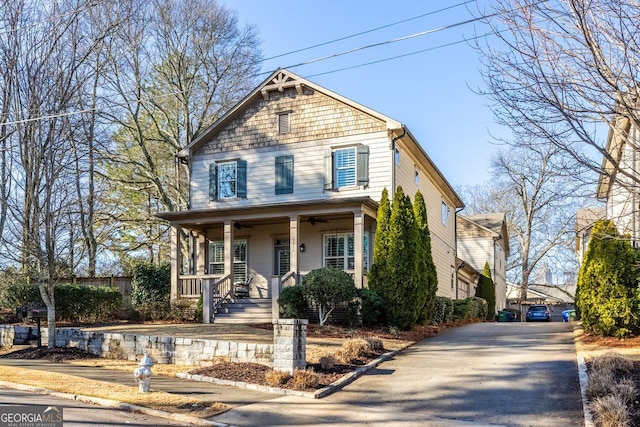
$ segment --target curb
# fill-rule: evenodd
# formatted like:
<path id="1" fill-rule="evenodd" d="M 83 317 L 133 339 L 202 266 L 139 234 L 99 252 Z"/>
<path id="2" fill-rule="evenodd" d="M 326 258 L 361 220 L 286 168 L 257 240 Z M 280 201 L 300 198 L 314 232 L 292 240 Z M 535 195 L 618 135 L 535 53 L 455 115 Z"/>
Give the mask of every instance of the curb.
<path id="1" fill-rule="evenodd" d="M 212 421 L 187 415 L 172 413 L 121 402 L 113 400 L 83 395 L 78 395 L 59 392 L 44 388 L 3 381 L 0 381 L 0 386 L 27 392 L 42 394 L 47 394 L 56 397 L 65 399 L 97 404 L 101 406 L 133 412 L 171 420 L 201 426 L 228 427 L 227 424 Z"/>
<path id="2" fill-rule="evenodd" d="M 195 381 L 206 382 L 211 382 L 220 385 L 232 386 L 257 391 L 290 396 L 294 396 L 315 399 L 320 399 L 330 395 L 352 382 L 368 371 L 376 367 L 381 363 L 388 360 L 397 354 L 401 350 L 393 350 L 382 355 L 365 365 L 364 365 L 345 375 L 331 384 L 314 392 L 307 392 L 268 386 L 264 386 L 250 383 L 225 380 L 199 375 L 194 375 L 186 373 L 179 373 L 175 375 L 179 378 Z"/>
<path id="3" fill-rule="evenodd" d="M 584 419 L 584 427 L 594 427 L 595 425 L 593 421 L 593 415 L 589 407 L 586 394 L 586 389 L 588 380 L 588 376 L 584 354 L 579 353 L 575 344 L 579 334 L 578 330 L 582 330 L 580 322 L 572 322 L 573 328 L 574 348 L 576 348 L 579 383 L 580 383 L 581 395 Z"/>

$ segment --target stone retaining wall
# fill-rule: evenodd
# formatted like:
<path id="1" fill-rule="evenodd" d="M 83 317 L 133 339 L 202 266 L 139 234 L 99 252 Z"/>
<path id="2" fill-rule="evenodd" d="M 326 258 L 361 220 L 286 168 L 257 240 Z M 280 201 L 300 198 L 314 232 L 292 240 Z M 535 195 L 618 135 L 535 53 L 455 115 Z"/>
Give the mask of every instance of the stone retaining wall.
<path id="1" fill-rule="evenodd" d="M 220 359 L 237 363 L 248 362 L 259 363 L 269 366 L 273 366 L 273 345 L 244 343 L 217 340 L 165 337 L 83 331 L 71 328 L 57 328 L 56 346 L 63 347 L 67 346 L 80 348 L 105 358 L 139 361 L 146 352 L 155 363 L 167 363 L 181 365 L 200 365 L 207 364 Z M 10 347 L 17 344 L 22 344 L 35 338 L 37 331 L 35 327 L 6 325 L 0 325 L 0 342 L 3 347 Z M 48 328 L 42 327 L 42 343 L 46 345 L 48 338 Z"/>

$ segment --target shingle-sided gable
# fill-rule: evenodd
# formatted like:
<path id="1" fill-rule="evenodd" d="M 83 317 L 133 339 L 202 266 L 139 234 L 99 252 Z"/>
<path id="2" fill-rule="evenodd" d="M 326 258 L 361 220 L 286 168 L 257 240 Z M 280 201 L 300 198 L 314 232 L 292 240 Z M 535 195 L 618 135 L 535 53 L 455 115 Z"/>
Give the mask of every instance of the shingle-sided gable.
<path id="1" fill-rule="evenodd" d="M 269 99 L 258 98 L 241 112 L 200 147 L 199 154 L 210 154 L 244 149 L 270 146 L 377 132 L 386 131 L 386 122 L 368 114 L 312 88 L 304 87 L 301 94 L 295 88 L 288 88 L 281 92 L 275 91 L 270 93 Z M 278 133 L 278 115 L 289 113 L 290 130 L 286 133 Z"/>

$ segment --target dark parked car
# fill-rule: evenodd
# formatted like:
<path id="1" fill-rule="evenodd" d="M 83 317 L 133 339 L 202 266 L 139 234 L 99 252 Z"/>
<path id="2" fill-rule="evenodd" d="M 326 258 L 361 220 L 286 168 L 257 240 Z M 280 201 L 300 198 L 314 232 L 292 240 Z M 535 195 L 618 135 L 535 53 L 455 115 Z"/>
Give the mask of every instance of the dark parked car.
<path id="1" fill-rule="evenodd" d="M 547 321 L 547 322 L 551 321 L 551 312 L 547 305 L 533 305 L 529 307 L 529 308 L 526 314 L 526 322 L 535 321 Z"/>

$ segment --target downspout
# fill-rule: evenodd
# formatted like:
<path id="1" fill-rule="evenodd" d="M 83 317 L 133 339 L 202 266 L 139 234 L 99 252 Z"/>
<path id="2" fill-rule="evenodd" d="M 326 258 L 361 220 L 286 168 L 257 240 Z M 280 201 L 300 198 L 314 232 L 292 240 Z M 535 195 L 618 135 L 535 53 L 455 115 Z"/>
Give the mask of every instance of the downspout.
<path id="1" fill-rule="evenodd" d="M 391 171 L 392 169 L 391 183 L 392 187 L 391 192 L 391 199 L 393 199 L 396 189 L 396 163 L 395 159 L 396 155 L 396 141 L 404 137 L 407 133 L 406 128 L 402 126 L 403 133 L 400 135 L 393 138 L 391 142 L 392 158 L 392 166 Z"/>
<path id="2" fill-rule="evenodd" d="M 459 208 L 454 209 L 454 237 L 455 241 L 454 250 L 454 260 L 458 258 L 457 255 L 457 243 L 458 239 L 457 232 L 457 219 L 458 213 L 462 211 L 465 208 L 463 207 Z M 458 299 L 458 270 L 460 269 L 456 269 L 455 285 L 456 287 L 456 299 Z M 463 263 L 462 266 L 464 266 L 465 261 L 463 259 Z"/>

